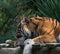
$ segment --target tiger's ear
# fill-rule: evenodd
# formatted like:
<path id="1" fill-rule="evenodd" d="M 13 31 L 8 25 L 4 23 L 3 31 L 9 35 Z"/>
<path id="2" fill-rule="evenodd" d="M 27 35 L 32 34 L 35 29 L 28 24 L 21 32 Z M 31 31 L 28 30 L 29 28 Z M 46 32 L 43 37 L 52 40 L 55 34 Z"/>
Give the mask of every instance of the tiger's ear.
<path id="1" fill-rule="evenodd" d="M 29 18 L 23 15 L 20 17 L 20 20 L 26 22 L 28 19 Z"/>
<path id="2" fill-rule="evenodd" d="M 29 24 L 29 20 L 28 17 L 24 17 L 21 21 L 22 23 L 26 23 Z"/>
<path id="3" fill-rule="evenodd" d="M 25 16 L 23 15 L 21 15 L 20 18 L 20 20 L 25 20 Z"/>
<path id="4" fill-rule="evenodd" d="M 25 17 L 22 19 L 25 23 L 27 21 L 27 17 Z"/>
<path id="5" fill-rule="evenodd" d="M 25 17 L 24 20 L 25 23 L 29 23 L 28 17 Z"/>

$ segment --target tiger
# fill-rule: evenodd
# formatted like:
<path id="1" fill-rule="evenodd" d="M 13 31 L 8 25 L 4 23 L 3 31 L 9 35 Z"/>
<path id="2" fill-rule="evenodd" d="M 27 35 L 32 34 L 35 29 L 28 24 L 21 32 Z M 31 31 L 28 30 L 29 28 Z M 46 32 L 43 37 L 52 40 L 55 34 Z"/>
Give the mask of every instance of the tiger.
<path id="1" fill-rule="evenodd" d="M 58 21 L 54 18 L 49 17 L 45 17 L 35 16 L 36 17 L 26 18 L 28 17 L 23 17 L 17 27 L 16 35 L 17 39 L 19 39 L 20 41 L 20 38 L 22 42 L 23 40 L 23 42 L 25 45 L 23 50 L 23 54 L 31 54 L 32 45 L 40 43 L 56 43 L 60 42 L 60 22 Z M 19 43 L 21 44 L 23 43 Z"/>
<path id="2" fill-rule="evenodd" d="M 59 39 L 58 39 L 60 32 L 60 22 L 58 21 L 54 18 L 48 17 L 43 17 L 38 16 L 34 17 L 28 18 L 26 16 L 24 19 L 24 16 L 18 25 L 16 33 L 16 37 L 19 38 L 24 37 L 24 40 L 27 39 L 31 38 L 34 42 L 44 42 L 48 43 L 59 42 Z"/>

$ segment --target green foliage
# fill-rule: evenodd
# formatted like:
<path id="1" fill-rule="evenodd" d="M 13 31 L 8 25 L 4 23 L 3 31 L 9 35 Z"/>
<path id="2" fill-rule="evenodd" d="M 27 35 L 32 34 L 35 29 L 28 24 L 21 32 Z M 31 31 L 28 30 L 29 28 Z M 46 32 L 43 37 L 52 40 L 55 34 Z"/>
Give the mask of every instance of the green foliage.
<path id="1" fill-rule="evenodd" d="M 29 16 L 30 15 L 35 15 L 36 14 L 42 16 L 46 16 L 50 17 L 55 18 L 60 21 L 59 16 L 60 18 L 60 0 L 28 0 L 30 1 L 24 0 L 25 1 L 23 7 L 24 5 L 23 9 L 25 10 L 24 14 L 25 12 L 25 15 Z M 27 2 L 26 3 L 26 1 L 27 1 Z"/>
<path id="2" fill-rule="evenodd" d="M 59 20 L 60 20 L 59 18 L 60 16 L 60 0 L 37 0 L 39 1 L 36 0 L 32 2 L 36 5 L 38 12 L 38 14 L 43 16 L 47 16 L 51 17 L 56 18 Z"/>
<path id="3" fill-rule="evenodd" d="M 19 0 L 0 0 L 0 40 L 2 43 L 5 39 L 9 39 L 9 38 L 13 39 L 13 36 L 15 35 L 13 35 L 15 31 L 16 30 L 15 21 L 14 21 L 16 16 L 19 14 L 20 9 L 21 8 L 17 7 L 17 5 L 19 2 Z M 11 32 L 9 32 L 10 29 Z M 13 27 L 14 25 L 14 29 Z M 13 34 L 12 33 L 13 31 Z"/>
<path id="4" fill-rule="evenodd" d="M 17 5 L 19 1 L 20 0 L 0 0 L 0 10 L 1 8 L 0 13 L 0 31 L 4 32 L 5 33 L 9 28 L 9 27 L 12 23 L 12 22 L 19 12 L 19 7 L 18 9 Z"/>

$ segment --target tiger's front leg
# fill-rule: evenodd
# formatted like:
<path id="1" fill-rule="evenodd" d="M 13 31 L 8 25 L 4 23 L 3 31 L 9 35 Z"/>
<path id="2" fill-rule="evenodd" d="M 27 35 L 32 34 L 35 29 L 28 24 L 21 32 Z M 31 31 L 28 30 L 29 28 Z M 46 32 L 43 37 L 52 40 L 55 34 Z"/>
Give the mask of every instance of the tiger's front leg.
<path id="1" fill-rule="evenodd" d="M 32 54 L 31 49 L 32 51 L 32 45 L 36 43 L 31 39 L 28 39 L 24 41 L 25 46 L 24 47 L 23 54 Z"/>
<path id="2" fill-rule="evenodd" d="M 25 46 L 23 52 L 23 54 L 31 54 L 32 44 L 33 46 L 36 42 L 37 43 L 41 42 L 40 43 L 42 42 L 51 43 L 56 42 L 56 40 L 54 36 L 52 35 L 41 35 L 37 37 L 32 39 L 27 39 L 25 42 Z"/>
<path id="3" fill-rule="evenodd" d="M 32 39 L 34 42 L 40 42 L 51 43 L 57 42 L 55 36 L 54 35 L 50 35 L 46 34 L 48 35 L 44 34 L 46 35 L 41 35 Z"/>

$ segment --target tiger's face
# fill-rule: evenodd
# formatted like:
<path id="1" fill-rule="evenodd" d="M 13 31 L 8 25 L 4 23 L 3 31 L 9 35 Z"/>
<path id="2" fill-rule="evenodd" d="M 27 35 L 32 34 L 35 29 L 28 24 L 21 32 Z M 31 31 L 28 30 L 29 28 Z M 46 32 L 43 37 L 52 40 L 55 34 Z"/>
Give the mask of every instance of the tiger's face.
<path id="1" fill-rule="evenodd" d="M 29 19 L 25 18 L 23 18 L 20 22 L 17 29 L 17 36 L 16 34 L 17 38 L 25 37 L 26 39 L 26 37 L 29 38 L 31 37 L 33 32 L 34 32 L 36 27 L 37 27 L 36 23 L 34 23 L 32 22 L 36 20 L 33 18 Z M 38 23 L 38 22 L 37 21 L 37 23 Z"/>

